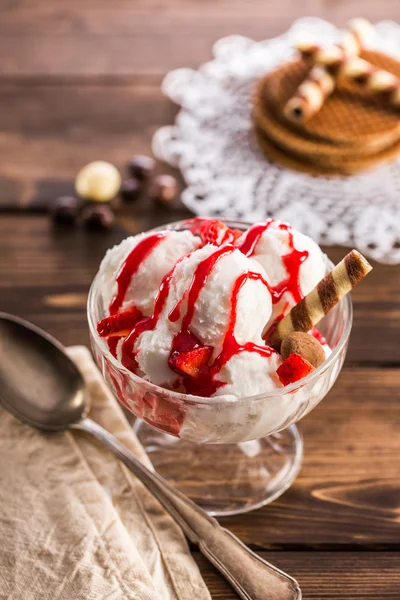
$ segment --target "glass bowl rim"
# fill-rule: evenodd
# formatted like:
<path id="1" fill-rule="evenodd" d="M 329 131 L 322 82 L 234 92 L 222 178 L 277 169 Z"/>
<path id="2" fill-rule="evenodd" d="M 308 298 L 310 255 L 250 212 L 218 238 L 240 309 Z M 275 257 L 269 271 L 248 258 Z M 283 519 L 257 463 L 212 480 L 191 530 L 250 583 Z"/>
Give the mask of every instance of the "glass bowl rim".
<path id="1" fill-rule="evenodd" d="M 90 334 L 98 349 L 115 368 L 124 373 L 137 384 L 147 389 L 149 393 L 168 394 L 170 400 L 180 404 L 224 405 L 229 404 L 265 402 L 295 392 L 299 389 L 319 379 L 337 359 L 348 341 L 352 326 L 353 314 L 352 303 L 350 294 L 346 294 L 340 301 L 338 305 L 344 305 L 345 309 L 344 316 L 345 324 L 339 341 L 326 360 L 310 374 L 296 382 L 284 387 L 250 396 L 235 397 L 231 395 L 210 397 L 202 397 L 174 391 L 155 384 L 137 375 L 122 365 L 122 363 L 112 355 L 103 339 L 98 335 L 96 325 L 93 318 L 93 307 L 99 276 L 99 270 L 90 287 L 87 303 L 87 316 Z M 150 229 L 146 233 L 165 230 L 177 230 L 178 226 L 184 230 L 192 218 L 173 222 Z M 221 218 L 221 220 L 230 227 L 250 227 L 256 223 Z M 202 220 L 208 217 L 197 217 Z"/>

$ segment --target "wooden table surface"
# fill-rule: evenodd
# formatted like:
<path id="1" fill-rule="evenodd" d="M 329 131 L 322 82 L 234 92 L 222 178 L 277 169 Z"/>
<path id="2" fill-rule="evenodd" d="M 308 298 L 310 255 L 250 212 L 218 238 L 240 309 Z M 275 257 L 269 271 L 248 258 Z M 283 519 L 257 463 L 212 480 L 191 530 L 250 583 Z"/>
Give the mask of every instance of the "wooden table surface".
<path id="1" fill-rule="evenodd" d="M 309 0 L 301 3 L 294 0 L 79 0 L 0 0 L 0 204 L 26 204 L 33 198 L 46 200 L 70 188 L 76 170 L 86 162 L 102 157 L 122 167 L 131 154 L 149 152 L 151 136 L 158 127 L 171 122 L 176 110 L 160 93 L 160 83 L 166 71 L 182 66 L 197 66 L 211 57 L 211 43 L 223 36 L 236 32 L 259 39 L 283 32 L 301 14 L 318 14 L 342 26 L 350 16 L 362 15 L 372 20 L 400 17 L 399 0 Z M 400 413 L 400 267 L 375 265 L 373 273 L 354 293 L 355 322 L 347 361 L 339 380 L 326 399 L 301 423 L 306 442 L 303 468 L 293 487 L 270 506 L 240 517 L 223 519 L 223 523 L 261 555 L 298 578 L 305 598 L 332 599 L 400 599 Z M 85 312 L 85 300 L 90 282 L 106 249 L 126 235 L 188 214 L 184 211 L 157 210 L 145 200 L 126 212 L 112 233 L 92 235 L 80 229 L 63 233 L 54 231 L 45 215 L 9 211 L 0 213 L 0 310 L 13 312 L 41 326 L 67 344 L 86 344 L 88 340 Z M 237 598 L 222 578 L 195 549 L 192 550 L 214 598 Z M 337 262 L 345 253 L 344 248 L 329 248 L 329 256 Z"/>

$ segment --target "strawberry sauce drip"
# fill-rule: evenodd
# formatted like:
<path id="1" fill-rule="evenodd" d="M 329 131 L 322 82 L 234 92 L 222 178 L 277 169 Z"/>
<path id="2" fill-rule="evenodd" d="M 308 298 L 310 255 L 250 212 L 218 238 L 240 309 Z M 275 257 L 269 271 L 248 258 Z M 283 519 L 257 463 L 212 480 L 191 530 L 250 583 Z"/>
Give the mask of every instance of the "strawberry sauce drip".
<path id="1" fill-rule="evenodd" d="M 259 354 L 261 356 L 268 358 L 275 352 L 272 348 L 264 345 L 258 345 L 252 342 L 248 342 L 241 344 L 237 341 L 234 332 L 237 319 L 237 308 L 240 291 L 247 280 L 261 281 L 269 289 L 268 283 L 264 279 L 261 274 L 256 272 L 246 271 L 239 276 L 234 284 L 231 295 L 231 308 L 228 325 L 220 354 L 216 357 L 212 364 L 202 371 L 199 377 L 194 378 L 183 376 L 183 384 L 187 393 L 205 397 L 210 397 L 221 387 L 225 385 L 225 383 L 216 379 L 216 377 L 223 367 L 235 356 L 245 351 Z M 174 351 L 179 351 L 175 344 Z M 181 331 L 178 336 L 182 335 Z"/>
<path id="2" fill-rule="evenodd" d="M 116 358 L 117 358 L 117 349 L 118 343 L 121 338 L 117 336 L 112 336 L 108 338 L 107 342 L 110 353 Z"/>
<path id="3" fill-rule="evenodd" d="M 260 273 L 254 272 L 245 272 L 238 277 L 233 287 L 231 297 L 231 310 L 228 325 L 221 352 L 215 360 L 212 366 L 209 381 L 209 388 L 206 387 L 207 395 L 211 396 L 220 387 L 225 384 L 215 379 L 215 377 L 228 362 L 235 356 L 243 352 L 249 352 L 258 354 L 261 356 L 268 358 L 275 352 L 270 346 L 258 345 L 253 342 L 248 342 L 240 345 L 235 336 L 234 331 L 237 319 L 237 308 L 240 290 L 248 280 L 261 281 L 269 290 L 269 286 Z"/>
<path id="4" fill-rule="evenodd" d="M 187 296 L 187 309 L 182 319 L 180 331 L 176 334 L 172 342 L 170 358 L 177 353 L 186 352 L 202 345 L 201 341 L 190 331 L 190 326 L 194 314 L 196 302 L 205 284 L 213 269 L 222 257 L 235 252 L 235 247 L 228 245 L 219 248 L 214 252 L 198 264 L 195 271 L 190 285 L 188 289 L 169 314 L 168 319 L 173 322 L 179 320 L 182 302 Z M 194 379 L 187 376 L 183 376 L 183 383 L 187 393 L 205 396 L 212 395 L 208 393 L 211 388 L 209 382 L 209 368 L 202 369 L 201 376 Z"/>
<path id="5" fill-rule="evenodd" d="M 188 292 L 187 310 L 182 320 L 181 331 L 189 330 L 188 329 L 194 315 L 195 305 L 200 293 L 204 286 L 213 269 L 222 257 L 231 254 L 236 250 L 232 245 L 226 245 L 220 247 L 212 254 L 198 264 L 192 279 Z M 173 314 L 175 309 L 171 313 Z"/>
<path id="6" fill-rule="evenodd" d="M 249 257 L 254 253 L 255 247 L 264 232 L 271 226 L 274 221 L 273 219 L 268 219 L 265 223 L 261 223 L 255 224 L 249 228 L 248 232 L 246 233 L 245 238 L 242 243 L 238 246 L 239 250 L 244 254 Z"/>
<path id="7" fill-rule="evenodd" d="M 283 281 L 274 288 L 280 294 L 280 298 L 287 290 L 292 296 L 294 301 L 297 303 L 301 300 L 303 296 L 300 284 L 300 270 L 301 264 L 309 257 L 309 252 L 305 250 L 301 252 L 294 247 L 293 234 L 292 228 L 288 225 L 283 223 L 279 225 L 279 229 L 287 231 L 289 238 L 289 245 L 291 252 L 283 256 L 282 259 L 288 274 L 287 279 Z"/>
<path id="8" fill-rule="evenodd" d="M 133 277 L 138 270 L 140 266 L 153 249 L 168 235 L 164 232 L 160 232 L 147 236 L 135 246 L 122 265 L 116 277 L 117 287 L 117 292 L 111 302 L 109 307 L 110 315 L 117 313 L 120 309 L 124 301 L 128 288 Z"/>
<path id="9" fill-rule="evenodd" d="M 298 251 L 294 245 L 293 232 L 291 226 L 285 223 L 278 224 L 279 229 L 287 232 L 290 252 L 281 258 L 287 272 L 287 277 L 276 285 L 270 287 L 273 304 L 279 302 L 285 292 L 289 292 L 297 304 L 303 296 L 300 284 L 300 270 L 301 264 L 309 257 L 309 251 Z M 266 223 L 256 224 L 249 229 L 242 244 L 238 247 L 245 255 L 251 257 L 254 253 L 255 248 L 263 233 L 276 221 L 269 219 Z"/>
<path id="10" fill-rule="evenodd" d="M 139 336 L 146 331 L 153 330 L 157 324 L 160 316 L 168 297 L 172 278 L 177 267 L 188 255 L 185 255 L 178 259 L 169 273 L 165 275 L 161 283 L 155 302 L 152 315 L 139 321 L 138 321 L 130 333 L 125 339 L 122 346 L 122 364 L 134 372 L 138 367 L 136 357 L 137 353 L 134 349 L 135 344 Z"/>
<path id="11" fill-rule="evenodd" d="M 180 300 L 179 300 L 175 306 L 170 312 L 168 316 L 168 317 L 171 322 L 175 322 L 179 320 L 180 317 L 181 307 L 187 295 L 186 291 Z"/>
<path id="12" fill-rule="evenodd" d="M 182 383 L 187 393 L 208 397 L 215 393 L 217 389 L 225 384 L 215 378 L 226 363 L 235 355 L 245 351 L 257 353 L 268 358 L 275 351 L 271 348 L 250 342 L 243 345 L 239 344 L 235 338 L 234 331 L 237 318 L 237 309 L 239 294 L 246 281 L 250 279 L 260 281 L 270 290 L 269 286 L 260 273 L 247 271 L 237 278 L 232 289 L 231 300 L 231 309 L 226 333 L 221 351 L 212 364 L 202 369 L 200 376 L 195 378 L 183 374 Z M 209 277 L 219 260 L 235 251 L 234 245 L 223 245 L 197 265 L 190 285 L 188 289 L 169 314 L 168 318 L 172 321 L 179 320 L 183 300 L 187 297 L 187 304 L 186 311 L 182 318 L 180 331 L 176 334 L 172 342 L 170 355 L 189 351 L 204 344 L 190 330 L 191 323 L 193 318 L 197 300 Z M 156 299 L 152 316 L 138 322 L 123 343 L 122 350 L 122 361 L 123 365 L 133 371 L 137 370 L 137 351 L 135 351 L 135 344 L 140 335 L 155 328 L 168 297 L 171 281 L 180 258 L 173 269 L 162 281 L 159 293 Z"/>
<path id="13" fill-rule="evenodd" d="M 171 280 L 177 265 L 179 264 L 180 260 L 179 260 L 172 269 L 163 279 L 160 286 L 158 294 L 156 298 L 152 316 L 139 321 L 134 327 L 123 343 L 122 350 L 122 364 L 130 370 L 135 371 L 138 366 L 136 358 L 136 353 L 134 349 L 135 343 L 139 336 L 146 331 L 154 330 L 168 297 Z"/>
<path id="14" fill-rule="evenodd" d="M 257 353 L 268 358 L 275 351 L 270 347 L 258 345 L 252 342 L 240 345 L 235 338 L 234 331 L 237 318 L 237 309 L 239 294 L 246 281 L 250 279 L 260 281 L 270 290 L 269 286 L 261 274 L 256 272 L 246 271 L 237 278 L 232 289 L 231 300 L 231 308 L 227 330 L 223 342 L 222 350 L 210 366 L 202 370 L 200 376 L 195 378 L 183 376 L 183 384 L 187 393 L 208 397 L 215 393 L 219 387 L 224 386 L 223 382 L 216 380 L 216 376 L 227 362 L 234 356 L 244 351 Z M 188 291 L 187 311 L 183 317 L 180 330 L 173 340 L 171 354 L 185 352 L 202 344 L 190 331 L 190 327 L 194 314 L 196 302 L 207 280 L 215 266 L 222 257 L 232 253 L 236 249 L 232 246 L 224 246 L 219 248 L 214 253 L 198 264 Z M 170 320 L 175 320 L 175 311 L 181 304 L 180 300 L 169 315 Z"/>

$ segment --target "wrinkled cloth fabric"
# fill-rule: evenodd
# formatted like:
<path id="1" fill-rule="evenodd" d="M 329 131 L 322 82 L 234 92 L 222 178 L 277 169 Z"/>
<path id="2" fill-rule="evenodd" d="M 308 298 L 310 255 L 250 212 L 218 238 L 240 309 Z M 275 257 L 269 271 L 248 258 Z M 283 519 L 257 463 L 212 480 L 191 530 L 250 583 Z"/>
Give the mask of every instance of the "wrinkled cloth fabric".
<path id="1" fill-rule="evenodd" d="M 45 434 L 20 423 L 0 408 L 0 599 L 13 600 L 210 600 L 210 596 L 179 527 L 128 469 L 112 454 L 89 435 L 79 431 Z M 68 352 L 84 375 L 91 399 L 90 417 L 114 434 L 145 463 L 150 466 L 150 462 L 117 403 L 103 381 L 88 350 L 83 347 L 72 347 Z"/>

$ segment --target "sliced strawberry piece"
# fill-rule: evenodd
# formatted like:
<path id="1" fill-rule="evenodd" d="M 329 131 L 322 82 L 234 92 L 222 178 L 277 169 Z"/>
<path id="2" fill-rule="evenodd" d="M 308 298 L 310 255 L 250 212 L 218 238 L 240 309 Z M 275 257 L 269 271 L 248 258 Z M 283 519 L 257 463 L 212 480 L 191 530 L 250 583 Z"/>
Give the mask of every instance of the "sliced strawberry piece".
<path id="1" fill-rule="evenodd" d="M 240 238 L 243 234 L 243 231 L 236 229 L 230 229 L 230 232 L 233 237 L 233 241 L 235 241 Z"/>
<path id="2" fill-rule="evenodd" d="M 232 230 L 220 220 L 206 219 L 194 219 L 191 228 L 192 233 L 197 234 L 200 236 L 204 244 L 209 243 L 218 246 L 225 244 L 232 244 L 236 239 L 242 235 L 242 232 L 238 230 Z"/>
<path id="3" fill-rule="evenodd" d="M 98 322 L 97 327 L 98 334 L 102 337 L 107 337 L 118 336 L 120 337 L 128 335 L 135 325 L 142 317 L 141 311 L 133 307 L 132 309 L 112 315 Z"/>
<path id="4" fill-rule="evenodd" d="M 225 243 L 228 243 L 234 239 L 228 227 L 220 221 L 217 220 L 210 222 L 205 233 L 204 237 L 204 241 L 215 245 L 219 246 Z"/>
<path id="5" fill-rule="evenodd" d="M 282 363 L 276 371 L 281 382 L 285 386 L 297 381 L 305 377 L 315 369 L 308 361 L 299 354 L 293 353 L 285 360 Z"/>
<path id="6" fill-rule="evenodd" d="M 213 350 L 212 346 L 200 346 L 202 347 L 195 348 L 186 352 L 176 353 L 172 353 L 168 362 L 171 369 L 178 373 L 188 375 L 195 378 L 199 376 L 203 367 L 207 366 L 212 354 Z"/>
<path id="7" fill-rule="evenodd" d="M 172 352 L 175 354 L 179 354 L 184 353 L 199 347 L 203 346 L 202 342 L 193 334 L 187 330 L 183 330 L 178 333 L 175 337 L 172 344 Z"/>

